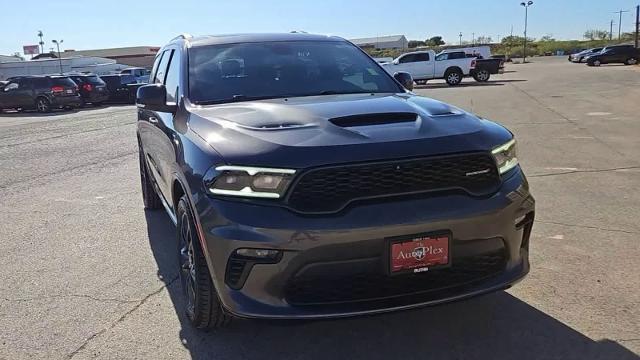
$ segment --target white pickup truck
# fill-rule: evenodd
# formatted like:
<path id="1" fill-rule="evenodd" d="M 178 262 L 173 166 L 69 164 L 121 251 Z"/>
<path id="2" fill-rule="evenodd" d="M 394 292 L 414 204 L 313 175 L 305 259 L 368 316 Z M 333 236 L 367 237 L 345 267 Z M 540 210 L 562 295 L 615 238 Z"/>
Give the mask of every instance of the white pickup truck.
<path id="1" fill-rule="evenodd" d="M 464 52 L 456 51 L 444 52 L 437 54 L 431 50 L 426 51 L 420 51 L 403 54 L 389 63 L 382 64 L 383 68 L 392 75 L 397 72 L 406 72 L 412 75 L 415 82 L 419 84 L 432 79 L 445 79 L 448 84 L 452 86 L 460 84 L 464 76 L 469 76 L 476 65 L 476 59 L 472 57 L 467 57 Z"/>

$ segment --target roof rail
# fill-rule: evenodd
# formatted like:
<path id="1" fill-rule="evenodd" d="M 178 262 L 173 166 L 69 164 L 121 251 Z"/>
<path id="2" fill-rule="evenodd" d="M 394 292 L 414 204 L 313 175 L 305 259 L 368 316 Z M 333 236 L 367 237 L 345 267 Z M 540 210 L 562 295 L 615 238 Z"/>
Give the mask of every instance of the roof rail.
<path id="1" fill-rule="evenodd" d="M 191 39 L 192 37 L 193 36 L 187 33 L 182 33 L 170 40 L 173 41 L 180 39 Z"/>

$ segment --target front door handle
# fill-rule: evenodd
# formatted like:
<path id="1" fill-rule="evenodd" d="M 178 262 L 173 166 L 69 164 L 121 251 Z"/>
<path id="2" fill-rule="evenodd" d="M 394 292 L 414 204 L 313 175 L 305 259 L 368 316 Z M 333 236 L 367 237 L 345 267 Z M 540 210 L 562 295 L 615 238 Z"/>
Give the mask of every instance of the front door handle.
<path id="1" fill-rule="evenodd" d="M 154 116 L 150 116 L 152 117 L 149 117 L 149 122 L 153 124 L 157 124 L 158 123 L 158 119 Z"/>

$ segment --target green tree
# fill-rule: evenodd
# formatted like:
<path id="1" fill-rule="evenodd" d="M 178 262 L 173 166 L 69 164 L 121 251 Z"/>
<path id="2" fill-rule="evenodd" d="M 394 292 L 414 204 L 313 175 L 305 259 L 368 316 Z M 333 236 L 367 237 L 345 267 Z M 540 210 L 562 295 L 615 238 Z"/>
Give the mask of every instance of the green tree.
<path id="1" fill-rule="evenodd" d="M 591 29 L 586 31 L 585 31 L 583 36 L 584 38 L 592 41 L 595 40 L 605 40 L 609 38 L 609 32 L 605 30 Z"/>
<path id="2" fill-rule="evenodd" d="M 411 48 L 415 48 L 419 46 L 425 46 L 426 44 L 426 42 L 425 41 L 415 40 L 411 40 L 409 41 L 408 42 L 408 47 Z"/>
<path id="3" fill-rule="evenodd" d="M 475 43 L 478 44 L 490 44 L 494 41 L 492 41 L 492 37 L 488 36 L 480 36 L 476 39 Z"/>
<path id="4" fill-rule="evenodd" d="M 425 42 L 427 46 L 440 46 L 445 44 L 445 41 L 443 41 L 442 36 L 435 36 L 433 37 L 432 37 Z"/>

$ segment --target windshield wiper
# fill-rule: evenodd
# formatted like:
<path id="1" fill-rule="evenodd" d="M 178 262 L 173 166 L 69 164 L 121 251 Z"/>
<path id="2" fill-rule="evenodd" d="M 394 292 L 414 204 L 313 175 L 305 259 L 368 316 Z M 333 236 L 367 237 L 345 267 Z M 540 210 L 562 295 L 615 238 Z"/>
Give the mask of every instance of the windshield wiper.
<path id="1" fill-rule="evenodd" d="M 312 94 L 315 95 L 330 95 L 349 94 L 366 94 L 373 93 L 375 92 L 369 91 L 343 91 L 329 90 L 325 90 L 318 93 Z"/>

